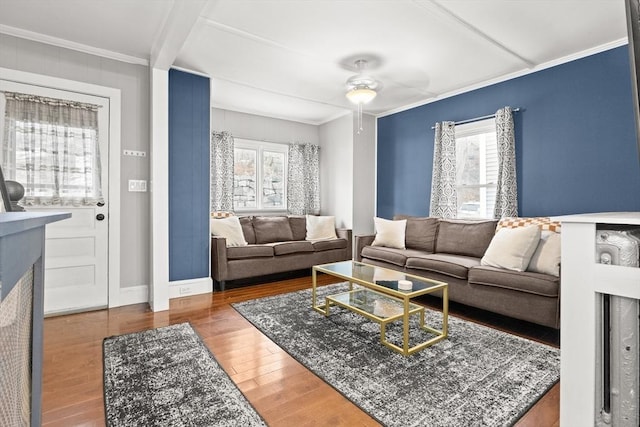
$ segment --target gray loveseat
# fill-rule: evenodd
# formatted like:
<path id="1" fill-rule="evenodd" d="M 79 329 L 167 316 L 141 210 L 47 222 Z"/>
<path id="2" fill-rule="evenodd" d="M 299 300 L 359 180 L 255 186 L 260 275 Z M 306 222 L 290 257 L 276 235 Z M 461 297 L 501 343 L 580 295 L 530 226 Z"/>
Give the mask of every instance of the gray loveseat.
<path id="1" fill-rule="evenodd" d="M 449 283 L 449 300 L 549 327 L 559 329 L 560 293 L 560 278 L 552 275 L 527 271 L 519 272 L 481 265 L 481 260 L 496 231 L 497 221 L 442 220 L 435 218 L 415 218 L 403 216 L 393 219 L 407 219 L 405 243 L 406 250 L 372 245 L 375 235 L 355 236 L 355 255 L 357 261 L 385 267 Z"/>
<path id="2" fill-rule="evenodd" d="M 214 282 L 214 289 L 224 290 L 226 281 L 258 277 L 278 273 L 307 269 L 315 265 L 352 259 L 352 233 L 350 229 L 336 229 L 336 239 L 310 241 L 306 240 L 306 216 L 245 216 L 239 218 L 247 246 L 227 246 L 226 238 L 211 235 L 211 275 Z"/>

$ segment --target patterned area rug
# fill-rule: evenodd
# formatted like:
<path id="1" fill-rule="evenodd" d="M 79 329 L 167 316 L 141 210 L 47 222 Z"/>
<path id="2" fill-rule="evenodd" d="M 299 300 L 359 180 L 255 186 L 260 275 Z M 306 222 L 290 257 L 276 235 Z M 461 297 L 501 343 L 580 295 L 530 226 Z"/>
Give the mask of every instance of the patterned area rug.
<path id="1" fill-rule="evenodd" d="M 130 334 L 106 338 L 103 343 L 104 369 L 104 390 L 107 426 L 265 426 L 263 421 L 218 363 L 188 322 L 166 327 Z"/>
<path id="2" fill-rule="evenodd" d="M 552 386 L 559 380 L 560 353 L 558 349 L 449 316 L 449 338 L 407 358 L 380 344 L 380 325 L 344 309 L 333 306 L 328 318 L 311 309 L 311 290 L 298 292 L 233 304 L 234 308 L 282 348 L 382 424 L 389 426 L 511 426 Z M 401 324 L 395 323 L 387 327 L 388 339 L 398 344 L 401 339 Z M 333 294 L 348 289 L 347 284 L 337 284 L 318 288 L 319 295 Z M 441 325 L 441 313 L 427 310 L 427 322 L 439 329 Z M 427 336 L 417 332 L 417 319 L 410 339 L 424 341 Z"/>

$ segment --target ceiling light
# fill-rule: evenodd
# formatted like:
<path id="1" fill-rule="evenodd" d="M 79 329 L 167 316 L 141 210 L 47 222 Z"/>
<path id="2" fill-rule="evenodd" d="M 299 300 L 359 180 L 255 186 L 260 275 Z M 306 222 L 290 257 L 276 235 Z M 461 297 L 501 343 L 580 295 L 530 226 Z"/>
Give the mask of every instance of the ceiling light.
<path id="1" fill-rule="evenodd" d="M 347 89 L 346 96 L 349 101 L 357 105 L 358 130 L 358 134 L 363 130 L 362 121 L 362 111 L 363 105 L 372 101 L 377 95 L 376 89 L 379 84 L 375 79 L 365 74 L 365 70 L 367 66 L 367 61 L 363 59 L 355 60 L 355 65 L 359 72 L 358 74 L 351 77 L 346 81 Z"/>
<path id="2" fill-rule="evenodd" d="M 350 90 L 345 94 L 348 100 L 355 104 L 360 104 L 358 103 L 366 104 L 373 100 L 377 96 L 377 92 L 365 86 L 363 87 L 357 87 Z"/>

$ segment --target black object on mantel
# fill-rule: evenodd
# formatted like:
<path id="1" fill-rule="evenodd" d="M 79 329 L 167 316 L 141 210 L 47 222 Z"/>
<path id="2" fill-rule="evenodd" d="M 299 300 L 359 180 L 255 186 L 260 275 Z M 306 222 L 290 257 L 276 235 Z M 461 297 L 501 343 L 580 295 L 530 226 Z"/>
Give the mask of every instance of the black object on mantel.
<path id="1" fill-rule="evenodd" d="M 16 212 L 21 212 L 26 210 L 23 207 L 18 205 L 18 203 L 24 196 L 25 191 L 23 185 L 16 181 L 6 180 L 5 184 L 10 202 L 11 206 L 11 211 Z"/>

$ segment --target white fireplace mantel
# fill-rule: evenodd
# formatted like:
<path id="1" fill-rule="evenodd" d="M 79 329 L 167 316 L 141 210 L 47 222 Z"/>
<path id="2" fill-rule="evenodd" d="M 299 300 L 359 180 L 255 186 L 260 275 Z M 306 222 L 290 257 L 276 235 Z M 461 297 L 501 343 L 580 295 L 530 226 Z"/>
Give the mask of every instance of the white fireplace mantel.
<path id="1" fill-rule="evenodd" d="M 596 341 L 600 319 L 599 294 L 608 294 L 640 299 L 640 268 L 601 264 L 596 262 L 596 228 L 604 228 L 608 225 L 621 225 L 640 226 L 640 212 L 606 212 L 554 217 L 553 220 L 562 222 L 561 301 L 561 339 L 560 426 L 585 426 L 594 425 L 596 410 Z"/>

